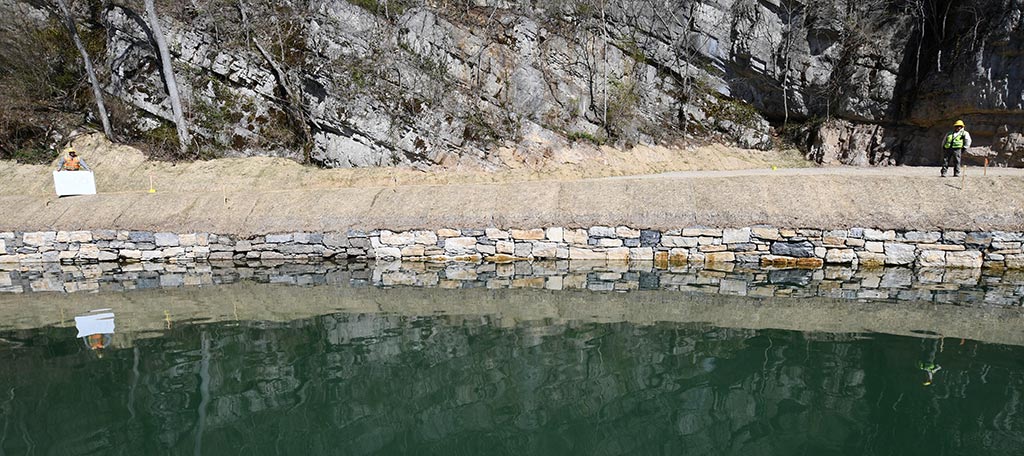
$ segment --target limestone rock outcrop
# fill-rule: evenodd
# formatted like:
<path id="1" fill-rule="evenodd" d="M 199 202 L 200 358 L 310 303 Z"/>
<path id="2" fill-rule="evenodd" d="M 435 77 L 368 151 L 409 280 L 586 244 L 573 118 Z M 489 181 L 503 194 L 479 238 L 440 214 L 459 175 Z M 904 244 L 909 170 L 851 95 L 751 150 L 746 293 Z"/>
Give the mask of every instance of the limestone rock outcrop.
<path id="1" fill-rule="evenodd" d="M 1024 55 L 1021 38 L 1024 5 L 1012 0 L 940 1 L 706 0 L 515 1 L 479 0 L 458 2 L 299 0 L 286 2 L 200 0 L 164 6 L 163 19 L 197 147 L 212 155 L 279 155 L 330 167 L 455 165 L 464 162 L 497 167 L 497 147 L 514 147 L 521 158 L 537 157 L 578 140 L 622 145 L 667 142 L 696 137 L 763 149 L 776 146 L 772 126 L 800 130 L 811 160 L 856 165 L 935 164 L 940 138 L 954 120 L 963 118 L 976 141 L 967 162 L 987 158 L 995 165 L 1024 166 Z M 132 109 L 133 125 L 141 131 L 159 131 L 171 116 L 145 19 L 129 7 L 105 3 L 81 14 L 83 22 L 106 31 L 105 55 L 98 56 L 105 91 Z M 37 28 L 48 25 L 40 2 L 4 0 L 0 10 L 35 8 Z"/>

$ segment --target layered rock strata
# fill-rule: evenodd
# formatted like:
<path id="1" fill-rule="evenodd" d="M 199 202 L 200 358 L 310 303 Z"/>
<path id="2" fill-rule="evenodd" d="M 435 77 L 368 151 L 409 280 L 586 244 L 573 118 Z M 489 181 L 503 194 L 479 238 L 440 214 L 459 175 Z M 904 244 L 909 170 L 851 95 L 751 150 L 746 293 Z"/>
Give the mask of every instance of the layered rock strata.
<path id="1" fill-rule="evenodd" d="M 687 264 L 758 264 L 768 266 L 818 268 L 828 265 L 943 267 L 952 268 L 1024 268 L 1024 232 L 904 231 L 857 228 L 840 230 L 790 229 L 762 226 L 729 229 L 691 227 L 661 231 L 623 226 L 594 226 L 586 229 L 559 227 L 524 229 L 444 229 L 394 232 L 386 230 L 317 233 L 299 232 L 261 235 L 246 237 L 207 233 L 177 233 L 113 230 L 21 232 L 0 232 L 0 263 L 162 262 L 177 263 L 226 260 L 254 260 L 321 261 L 325 259 L 362 259 L 485 262 L 506 262 L 518 260 L 592 260 L 618 262 L 646 261 L 662 267 Z"/>

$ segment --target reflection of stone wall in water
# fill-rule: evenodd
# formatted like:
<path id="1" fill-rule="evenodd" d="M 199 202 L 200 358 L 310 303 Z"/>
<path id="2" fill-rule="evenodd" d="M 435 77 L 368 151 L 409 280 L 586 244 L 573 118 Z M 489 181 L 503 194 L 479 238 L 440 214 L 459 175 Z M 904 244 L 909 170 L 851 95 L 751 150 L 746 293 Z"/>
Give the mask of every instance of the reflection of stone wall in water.
<path id="1" fill-rule="evenodd" d="M 933 341 L 888 337 L 867 340 L 839 335 L 824 337 L 791 332 L 734 330 L 668 324 L 640 327 L 629 324 L 523 324 L 503 329 L 482 318 L 436 317 L 407 318 L 381 315 L 331 315 L 282 324 L 260 323 L 187 325 L 83 365 L 77 353 L 31 347 L 18 361 L 0 366 L 0 378 L 21 393 L 3 404 L 6 416 L 34 435 L 59 425 L 61 434 L 35 442 L 38 450 L 67 448 L 101 428 L 107 430 L 103 444 L 141 455 L 195 449 L 199 404 L 206 404 L 201 449 L 216 455 L 244 448 L 278 448 L 315 453 L 343 447 L 348 455 L 404 452 L 456 454 L 501 449 L 517 454 L 561 452 L 636 454 L 758 450 L 770 454 L 790 454 L 800 449 L 865 451 L 876 446 L 909 451 L 908 444 L 977 453 L 979 442 L 1006 450 L 1019 442 L 1000 429 L 1020 427 L 1021 405 L 1004 385 L 1024 381 L 1021 372 L 998 362 L 1006 353 L 1000 346 L 948 346 L 945 351 L 946 374 L 932 387 L 938 396 L 924 398 L 914 364 L 931 349 Z M 937 424 L 989 423 L 998 415 L 1000 426 L 970 427 L 970 438 L 954 438 Z M 927 438 L 896 442 L 887 437 L 912 431 Z M 83 419 L 70 405 L 108 412 Z M 7 437 L 3 448 L 17 453 L 24 441 Z M 68 403 L 46 403 L 49 414 L 36 413 L 39 397 Z M 885 434 L 874 431 L 883 417 L 893 416 Z M 75 377 L 56 367 L 72 362 L 78 366 Z M 198 381 L 208 375 L 208 393 L 203 394 Z M 61 340 L 54 329 L 37 337 Z M 986 372 L 1005 382 L 981 381 Z M 63 395 L 41 395 L 43 389 L 63 391 Z M 209 360 L 208 374 L 201 373 L 203 359 Z M 974 398 L 971 408 L 959 403 Z"/>

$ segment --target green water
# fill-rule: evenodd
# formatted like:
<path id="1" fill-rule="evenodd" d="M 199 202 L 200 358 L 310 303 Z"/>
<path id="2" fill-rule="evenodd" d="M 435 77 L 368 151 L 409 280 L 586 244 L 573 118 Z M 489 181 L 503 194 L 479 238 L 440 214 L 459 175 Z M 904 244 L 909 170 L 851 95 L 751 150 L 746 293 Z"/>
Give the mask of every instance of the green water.
<path id="1" fill-rule="evenodd" d="M 176 322 L 168 329 L 136 335 L 119 331 L 104 349 L 91 350 L 71 326 L 0 330 L 0 453 L 7 455 L 318 454 L 558 455 L 681 454 L 800 455 L 960 455 L 1021 454 L 1024 444 L 1024 348 L 948 338 L 721 328 L 697 323 L 610 323 L 543 320 L 513 323 L 483 315 L 398 316 L 379 313 L 336 313 L 288 321 Z M 929 387 L 920 361 L 941 365 Z"/>

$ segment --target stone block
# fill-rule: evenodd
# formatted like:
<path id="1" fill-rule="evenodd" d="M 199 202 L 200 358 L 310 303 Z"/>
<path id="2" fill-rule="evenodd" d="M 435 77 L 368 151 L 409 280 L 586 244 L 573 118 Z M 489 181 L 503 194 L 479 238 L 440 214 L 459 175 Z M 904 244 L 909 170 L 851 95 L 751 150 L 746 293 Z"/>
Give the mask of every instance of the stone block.
<path id="1" fill-rule="evenodd" d="M 285 243 L 292 242 L 293 238 L 293 233 L 288 233 L 286 234 L 271 234 L 266 236 L 266 243 L 270 243 L 279 244 Z"/>
<path id="2" fill-rule="evenodd" d="M 175 247 L 180 245 L 180 240 L 177 234 L 173 233 L 160 232 L 154 234 L 154 244 L 158 247 Z"/>
<path id="3" fill-rule="evenodd" d="M 715 237 L 706 236 L 702 236 L 697 238 L 698 245 L 721 245 L 722 243 L 721 238 Z"/>
<path id="4" fill-rule="evenodd" d="M 848 264 L 856 262 L 858 259 L 856 252 L 852 249 L 840 249 L 829 249 L 828 250 L 825 256 L 825 262 L 829 264 Z"/>
<path id="5" fill-rule="evenodd" d="M 631 239 L 640 238 L 641 234 L 641 230 L 631 228 L 626 226 L 620 226 L 615 228 L 615 235 L 620 238 L 625 239 Z"/>
<path id="6" fill-rule="evenodd" d="M 136 243 L 155 243 L 154 234 L 150 232 L 138 231 L 132 231 L 128 233 L 128 241 Z"/>
<path id="7" fill-rule="evenodd" d="M 701 252 L 709 253 L 714 252 L 722 252 L 728 250 L 728 247 L 724 245 L 702 245 L 697 249 Z"/>
<path id="8" fill-rule="evenodd" d="M 569 250 L 569 260 L 607 260 L 608 257 L 606 252 L 583 248 L 575 247 L 571 247 Z"/>
<path id="9" fill-rule="evenodd" d="M 1024 233 L 1015 232 L 993 231 L 992 234 L 992 241 L 997 242 L 1020 242 L 1024 241 Z"/>
<path id="10" fill-rule="evenodd" d="M 0 255 L 2 255 L 6 253 L 6 241 L 1 239 L 0 240 Z"/>
<path id="11" fill-rule="evenodd" d="M 92 232 L 93 240 L 100 240 L 111 241 L 116 240 L 118 235 L 117 231 L 113 230 L 96 230 Z"/>
<path id="12" fill-rule="evenodd" d="M 415 241 L 415 235 L 411 232 L 404 232 L 396 233 L 386 230 L 381 230 L 379 238 L 381 244 L 385 246 L 401 246 L 413 244 Z M 475 245 L 475 238 L 474 243 Z"/>
<path id="13" fill-rule="evenodd" d="M 459 237 L 463 235 L 460 230 L 453 229 L 447 228 L 443 228 L 438 230 L 437 230 L 436 234 L 440 237 L 448 238 L 449 237 Z"/>
<path id="14" fill-rule="evenodd" d="M 467 255 L 476 253 L 476 237 L 454 237 L 452 238 L 445 239 L 444 244 L 444 250 L 447 255 Z"/>
<path id="15" fill-rule="evenodd" d="M 714 252 L 706 253 L 704 257 L 706 263 L 730 263 L 735 262 L 735 253 L 726 251 L 724 252 Z"/>
<path id="16" fill-rule="evenodd" d="M 828 230 L 823 232 L 822 237 L 825 238 L 836 238 L 845 239 L 849 237 L 849 230 Z"/>
<path id="17" fill-rule="evenodd" d="M 916 253 L 916 248 L 914 245 L 891 242 L 886 242 L 884 245 L 884 252 L 886 257 L 885 264 L 888 265 L 909 265 L 914 263 L 917 258 Z"/>
<path id="18" fill-rule="evenodd" d="M 322 244 L 323 240 L 323 233 L 317 233 L 297 232 L 293 234 L 293 242 L 303 244 Z"/>
<path id="19" fill-rule="evenodd" d="M 142 253 L 140 250 L 128 249 L 123 249 L 119 251 L 119 257 L 129 260 L 138 260 L 142 258 Z"/>
<path id="20" fill-rule="evenodd" d="M 942 238 L 943 242 L 947 243 L 958 244 L 962 244 L 966 241 L 967 233 L 963 231 L 946 231 L 942 233 Z"/>
<path id="21" fill-rule="evenodd" d="M 85 260 L 98 260 L 100 251 L 98 247 L 94 244 L 82 244 L 79 248 L 77 254 L 77 258 Z"/>
<path id="22" fill-rule="evenodd" d="M 260 253 L 259 259 L 263 261 L 276 261 L 285 260 L 286 256 L 278 252 L 272 251 L 265 251 Z"/>
<path id="23" fill-rule="evenodd" d="M 232 250 L 236 252 L 242 253 L 252 251 L 253 247 L 251 242 L 247 240 L 237 242 Z M 215 250 L 217 249 L 212 249 Z"/>
<path id="24" fill-rule="evenodd" d="M 949 244 L 918 244 L 918 249 L 923 250 L 930 250 L 953 251 L 961 251 L 965 250 L 965 246 L 961 245 Z"/>
<path id="25" fill-rule="evenodd" d="M 414 243 L 427 246 L 436 245 L 438 241 L 438 236 L 433 231 L 425 230 L 422 230 L 413 232 L 414 238 Z"/>
<path id="26" fill-rule="evenodd" d="M 630 260 L 654 260 L 654 252 L 653 248 L 649 247 L 637 247 L 629 249 L 629 256 Z"/>
<path id="27" fill-rule="evenodd" d="M 156 260 L 162 258 L 162 251 L 158 250 L 146 250 L 142 251 L 141 258 L 142 261 L 151 261 Z"/>
<path id="28" fill-rule="evenodd" d="M 84 243 L 93 241 L 93 233 L 90 231 L 73 231 L 68 233 L 69 242 Z"/>
<path id="29" fill-rule="evenodd" d="M 22 241 L 25 246 L 40 247 L 46 245 L 50 245 L 56 242 L 56 231 L 48 231 L 46 232 L 27 232 L 23 233 Z"/>
<path id="30" fill-rule="evenodd" d="M 910 243 L 916 243 L 933 244 L 937 242 L 941 239 L 941 232 L 909 231 L 903 234 L 903 238 Z"/>
<path id="31" fill-rule="evenodd" d="M 750 229 L 751 231 L 751 236 L 758 239 L 767 240 L 780 240 L 781 236 L 777 228 L 769 227 L 754 227 Z"/>
<path id="32" fill-rule="evenodd" d="M 103 262 L 115 261 L 119 258 L 117 253 L 105 250 L 101 250 L 98 255 L 97 260 Z"/>
<path id="33" fill-rule="evenodd" d="M 882 253 L 866 251 L 857 252 L 858 264 L 863 267 L 876 267 L 885 265 L 886 256 Z"/>
<path id="34" fill-rule="evenodd" d="M 990 248 L 994 250 L 1016 250 L 1022 248 L 1022 242 L 1012 242 L 994 241 L 990 244 Z"/>
<path id="35" fill-rule="evenodd" d="M 346 248 L 350 246 L 348 236 L 343 233 L 337 232 L 332 232 L 324 234 L 323 242 L 326 247 L 334 249 Z"/>
<path id="36" fill-rule="evenodd" d="M 795 242 L 788 242 L 778 241 L 773 243 L 770 250 L 773 255 L 778 256 L 800 258 L 808 258 L 815 257 L 814 247 L 809 241 Z"/>
<path id="37" fill-rule="evenodd" d="M 588 231 L 589 236 L 594 237 L 616 237 L 615 229 L 611 227 L 601 226 L 593 226 Z"/>
<path id="38" fill-rule="evenodd" d="M 871 229 L 863 229 L 863 238 L 867 241 L 892 241 L 896 239 L 896 232 L 892 230 L 883 231 L 879 230 Z"/>
<path id="39" fill-rule="evenodd" d="M 752 232 L 751 228 L 744 228 L 740 229 L 724 229 L 722 233 L 722 242 L 726 244 L 732 244 L 749 243 L 751 240 Z"/>
<path id="40" fill-rule="evenodd" d="M 816 269 L 824 266 L 824 260 L 821 258 L 801 258 L 770 255 L 764 255 L 761 260 L 761 265 L 766 266 L 792 268 L 797 268 Z"/>
<path id="41" fill-rule="evenodd" d="M 945 261 L 946 252 L 938 250 L 921 250 L 917 259 L 917 266 L 922 268 L 933 267 L 942 267 L 946 266 L 946 259 Z"/>
<path id="42" fill-rule="evenodd" d="M 161 257 L 166 258 L 173 258 L 184 255 L 185 249 L 181 247 L 170 247 L 161 250 Z"/>
<path id="43" fill-rule="evenodd" d="M 546 239 L 553 242 L 559 243 L 564 241 L 564 229 L 561 227 L 550 227 L 546 229 L 545 234 Z"/>
<path id="44" fill-rule="evenodd" d="M 510 241 L 498 241 L 495 245 L 496 253 L 501 254 L 513 255 L 515 250 L 515 246 L 514 242 Z"/>
<path id="45" fill-rule="evenodd" d="M 301 244 L 290 244 L 288 245 L 279 245 L 274 250 L 283 254 L 291 256 L 300 255 L 320 254 L 323 250 L 323 247 L 319 245 Z"/>
<path id="46" fill-rule="evenodd" d="M 792 238 L 797 236 L 797 234 L 796 230 L 788 229 L 779 229 L 779 235 L 783 238 Z"/>
<path id="47" fill-rule="evenodd" d="M 477 250 L 483 255 L 496 255 L 496 249 L 494 245 L 477 244 Z"/>
<path id="48" fill-rule="evenodd" d="M 884 253 L 884 243 L 880 241 L 866 241 L 864 247 L 868 252 L 877 253 Z"/>
<path id="49" fill-rule="evenodd" d="M 425 254 L 425 247 L 422 245 L 415 245 L 408 245 L 401 248 L 401 255 L 403 258 L 418 257 L 423 257 Z"/>
<path id="50" fill-rule="evenodd" d="M 665 247 L 674 248 L 692 248 L 698 246 L 698 238 L 694 237 L 670 236 L 661 236 L 661 245 Z"/>
<path id="51" fill-rule="evenodd" d="M 563 233 L 564 241 L 569 244 L 574 245 L 580 245 L 578 246 L 588 245 L 589 240 L 589 236 L 586 230 L 580 229 L 575 229 L 573 230 L 565 230 Z"/>
<path id="52" fill-rule="evenodd" d="M 532 256 L 536 258 L 557 258 L 558 244 L 551 242 L 538 242 L 533 244 L 532 249 Z"/>
<path id="53" fill-rule="evenodd" d="M 597 246 L 602 247 L 619 247 L 623 246 L 623 240 L 616 238 L 599 238 L 597 241 Z"/>
<path id="54" fill-rule="evenodd" d="M 992 233 L 986 232 L 971 232 L 966 235 L 963 243 L 969 246 L 980 247 L 986 247 L 990 245 L 993 240 L 993 236 Z"/>
<path id="55" fill-rule="evenodd" d="M 528 242 L 516 242 L 514 249 L 514 255 L 519 258 L 529 258 L 532 253 L 532 249 L 533 245 Z"/>
<path id="56" fill-rule="evenodd" d="M 1005 255 L 1005 267 L 1009 269 L 1024 269 L 1024 254 L 1015 254 L 1011 255 Z"/>
<path id="57" fill-rule="evenodd" d="M 510 230 L 510 234 L 513 239 L 518 240 L 541 240 L 545 239 L 546 234 L 544 230 L 538 228 L 538 229 L 521 230 L 515 229 Z"/>
<path id="58" fill-rule="evenodd" d="M 485 235 L 488 239 L 497 240 L 504 240 L 509 239 L 510 235 L 508 231 L 502 230 L 495 228 L 486 228 L 485 231 Z"/>
<path id="59" fill-rule="evenodd" d="M 690 237 L 698 237 L 702 236 L 711 237 L 722 237 L 722 230 L 720 229 L 703 227 L 690 227 L 682 229 L 681 236 Z"/>
<path id="60" fill-rule="evenodd" d="M 18 263 L 19 261 L 19 256 L 17 255 L 0 255 L 0 264 L 7 264 Z"/>
<path id="61" fill-rule="evenodd" d="M 619 247 L 613 248 L 607 250 L 606 254 L 609 261 L 616 261 L 627 262 L 630 257 L 630 249 L 626 247 Z"/>
<path id="62" fill-rule="evenodd" d="M 655 230 L 641 230 L 640 241 L 640 245 L 644 247 L 653 247 L 657 246 L 661 243 L 661 239 L 662 235 L 659 231 Z"/>
<path id="63" fill-rule="evenodd" d="M 967 251 L 947 252 L 945 257 L 946 267 L 955 268 L 981 268 L 983 263 L 983 256 L 982 252 L 975 250 Z"/>
<path id="64" fill-rule="evenodd" d="M 185 234 L 182 234 L 178 236 L 179 241 L 179 245 L 185 247 L 193 246 L 198 244 L 198 235 L 193 233 L 189 233 Z"/>
<path id="65" fill-rule="evenodd" d="M 847 239 L 838 237 L 828 236 L 822 237 L 822 246 L 829 248 L 837 248 L 846 247 Z"/>
<path id="66" fill-rule="evenodd" d="M 75 259 L 78 255 L 78 250 L 63 250 L 59 252 L 58 259 L 62 261 L 65 260 L 70 260 Z"/>

